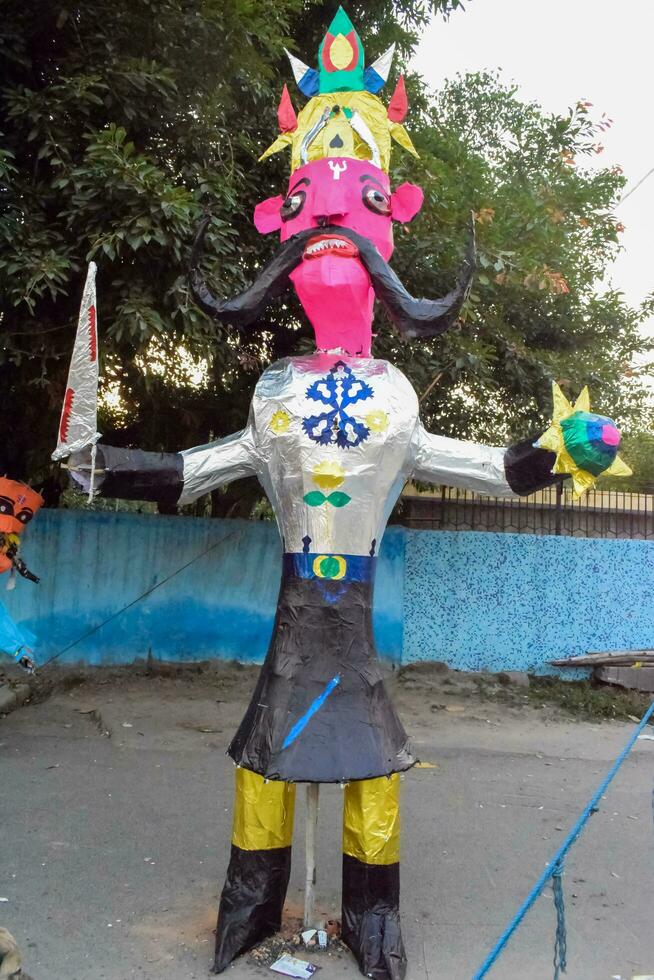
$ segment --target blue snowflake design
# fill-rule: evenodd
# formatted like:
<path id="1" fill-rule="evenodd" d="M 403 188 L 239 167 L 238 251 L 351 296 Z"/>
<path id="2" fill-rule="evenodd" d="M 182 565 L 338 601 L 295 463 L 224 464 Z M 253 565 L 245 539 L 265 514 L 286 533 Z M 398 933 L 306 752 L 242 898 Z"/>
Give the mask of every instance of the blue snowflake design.
<path id="1" fill-rule="evenodd" d="M 324 446 L 336 444 L 339 448 L 347 449 L 356 447 L 368 438 L 370 431 L 368 427 L 348 414 L 345 409 L 358 402 L 371 398 L 374 394 L 372 387 L 362 380 L 356 377 L 350 368 L 342 361 L 338 361 L 326 376 L 317 380 L 309 386 L 306 393 L 308 398 L 328 407 L 324 412 L 303 419 L 302 424 L 304 431 L 310 439 Z"/>

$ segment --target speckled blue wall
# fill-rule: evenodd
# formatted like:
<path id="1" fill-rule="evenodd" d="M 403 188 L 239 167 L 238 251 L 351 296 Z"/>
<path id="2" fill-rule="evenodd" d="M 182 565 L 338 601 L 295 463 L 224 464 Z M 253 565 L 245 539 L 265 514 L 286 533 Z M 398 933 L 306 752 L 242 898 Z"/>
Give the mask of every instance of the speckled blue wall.
<path id="1" fill-rule="evenodd" d="M 44 510 L 26 532 L 23 547 L 25 561 L 43 580 L 36 586 L 19 578 L 15 592 L 3 591 L 7 576 L 0 579 L 0 597 L 15 620 L 29 627 L 39 637 L 38 662 L 44 662 L 208 548 L 208 553 L 60 657 L 60 663 L 128 663 L 151 654 L 158 659 L 195 660 L 213 657 L 259 662 L 264 658 L 271 633 L 280 578 L 281 545 L 275 524 L 268 522 L 228 521 L 103 512 Z M 384 656 L 400 661 L 403 623 L 404 537 L 401 529 L 391 529 L 386 537 L 378 568 L 374 624 L 378 647 Z"/>
<path id="2" fill-rule="evenodd" d="M 0 593 L 11 614 L 40 636 L 39 658 L 41 663 L 110 617 L 203 551 L 208 553 L 67 652 L 60 662 L 127 663 L 151 654 L 160 659 L 193 660 L 217 657 L 257 662 L 263 660 L 271 632 L 280 575 L 280 543 L 275 525 L 267 522 L 224 521 L 100 512 L 43 510 L 25 535 L 25 560 L 43 579 L 38 587 L 19 579 L 15 591 Z M 548 659 L 597 649 L 654 647 L 654 542 L 618 540 L 590 540 L 490 533 L 414 531 L 392 526 L 384 536 L 375 589 L 374 629 L 379 651 L 396 662 L 436 659 L 462 669 L 545 671 Z"/>
<path id="3" fill-rule="evenodd" d="M 550 672 L 546 661 L 594 650 L 654 648 L 654 542 L 631 540 L 609 540 L 496 533 L 410 531 L 406 531 L 406 560 L 403 662 L 433 659 L 447 662 L 451 667 L 468 670 L 525 670 L 533 672 Z"/>

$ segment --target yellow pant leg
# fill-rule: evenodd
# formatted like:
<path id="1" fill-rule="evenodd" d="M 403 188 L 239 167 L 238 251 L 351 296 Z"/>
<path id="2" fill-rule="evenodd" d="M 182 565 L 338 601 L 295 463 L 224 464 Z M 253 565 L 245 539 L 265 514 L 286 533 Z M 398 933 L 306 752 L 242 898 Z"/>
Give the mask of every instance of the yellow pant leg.
<path id="1" fill-rule="evenodd" d="M 400 818 L 399 811 L 399 774 L 351 783 L 345 789 L 343 842 L 342 938 L 356 956 L 362 973 L 377 980 L 405 980 L 406 957 L 402 939 L 399 909 L 400 886 L 399 865 Z"/>
<path id="2" fill-rule="evenodd" d="M 220 973 L 239 955 L 263 939 L 279 930 L 290 871 L 296 785 L 275 781 L 266 782 L 262 776 L 239 767 L 236 771 L 235 798 L 230 862 L 221 898 L 216 935 L 214 972 Z"/>
<path id="3" fill-rule="evenodd" d="M 400 778 L 397 773 L 391 776 L 349 783 L 345 789 L 343 835 L 343 852 L 365 864 L 380 865 L 396 864 L 399 860 L 400 830 L 399 795 Z"/>
<path id="4" fill-rule="evenodd" d="M 246 769 L 238 768 L 235 775 L 235 795 L 232 837 L 232 844 L 243 850 L 251 851 L 290 847 L 293 835 L 296 786 L 292 784 L 276 781 L 265 781 L 263 777 Z"/>

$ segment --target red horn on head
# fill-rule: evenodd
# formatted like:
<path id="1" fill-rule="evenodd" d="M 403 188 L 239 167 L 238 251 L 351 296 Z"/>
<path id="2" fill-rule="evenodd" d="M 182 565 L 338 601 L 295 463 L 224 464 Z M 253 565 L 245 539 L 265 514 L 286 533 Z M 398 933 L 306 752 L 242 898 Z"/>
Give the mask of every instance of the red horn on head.
<path id="1" fill-rule="evenodd" d="M 283 88 L 282 94 L 278 108 L 277 113 L 281 133 L 292 132 L 297 128 L 298 122 L 297 118 L 288 90 L 286 83 Z"/>
<path id="2" fill-rule="evenodd" d="M 404 76 L 400 75 L 392 97 L 388 106 L 387 114 L 389 119 L 393 122 L 398 123 L 402 123 L 406 116 L 408 111 L 408 103 L 405 86 Z"/>

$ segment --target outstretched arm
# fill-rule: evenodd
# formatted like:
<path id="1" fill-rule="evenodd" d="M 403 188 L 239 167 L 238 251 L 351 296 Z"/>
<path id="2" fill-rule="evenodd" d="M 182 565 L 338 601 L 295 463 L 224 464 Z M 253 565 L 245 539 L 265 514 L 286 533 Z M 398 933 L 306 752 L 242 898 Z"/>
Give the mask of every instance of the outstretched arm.
<path id="1" fill-rule="evenodd" d="M 526 495 L 558 482 L 561 477 L 551 473 L 556 458 L 554 453 L 533 447 L 537 437 L 520 442 L 508 448 L 487 446 L 431 434 L 419 423 L 414 437 L 412 479 L 456 487 L 494 496 L 504 496 L 508 497 Z"/>
<path id="2" fill-rule="evenodd" d="M 125 499 L 148 500 L 175 505 L 188 504 L 209 491 L 239 478 L 256 474 L 256 456 L 252 430 L 249 425 L 243 430 L 214 442 L 178 453 L 147 452 L 139 449 L 124 449 L 98 444 L 97 451 L 95 484 L 101 496 Z M 69 468 L 74 479 L 82 486 L 87 483 L 89 452 L 84 452 L 70 457 Z"/>

